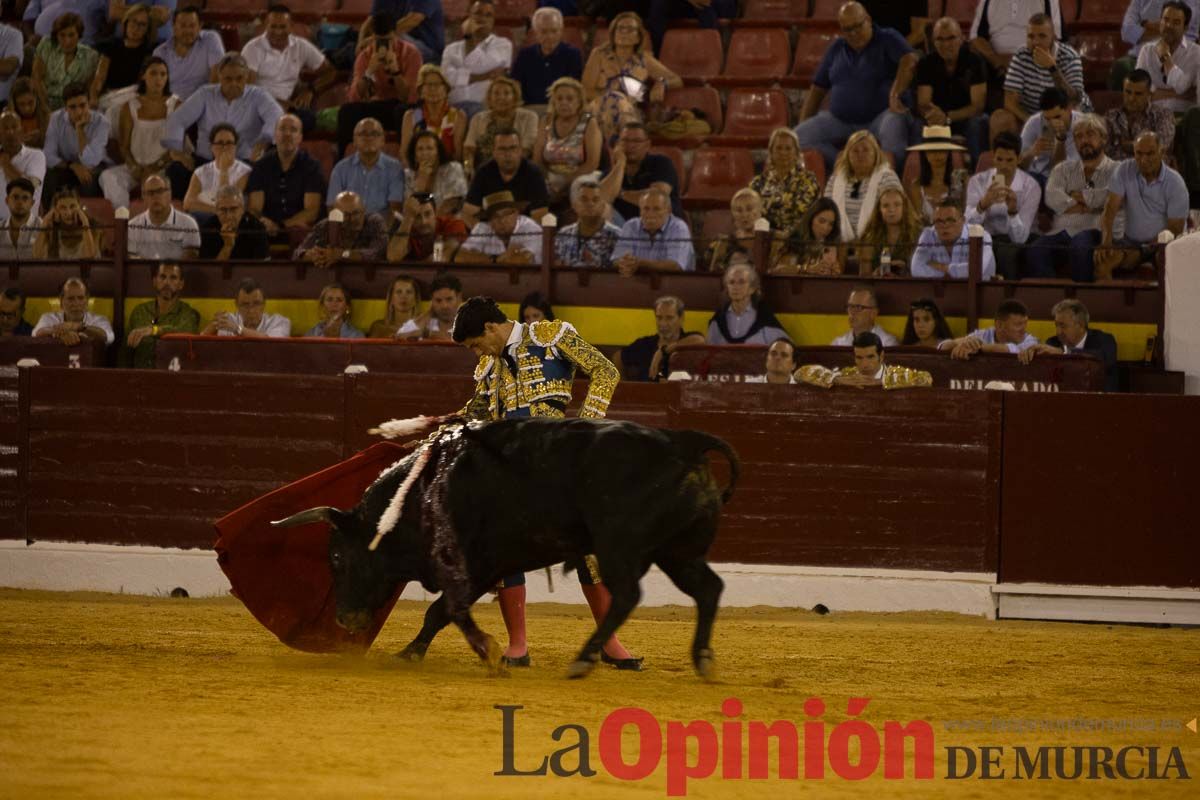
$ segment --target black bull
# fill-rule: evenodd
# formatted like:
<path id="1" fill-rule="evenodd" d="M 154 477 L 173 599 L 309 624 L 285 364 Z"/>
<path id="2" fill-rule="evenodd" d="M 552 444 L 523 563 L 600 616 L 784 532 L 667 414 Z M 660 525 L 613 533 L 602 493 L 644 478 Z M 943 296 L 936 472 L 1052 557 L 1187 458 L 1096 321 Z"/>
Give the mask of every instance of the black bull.
<path id="1" fill-rule="evenodd" d="M 471 618 L 470 606 L 506 576 L 594 555 L 601 575 L 612 596 L 611 607 L 570 668 L 572 677 L 584 676 L 595 665 L 603 646 L 641 600 L 640 580 L 653 563 L 697 603 L 697 623 L 691 656 L 698 672 L 707 677 L 712 666 L 710 638 L 723 582 L 708 565 L 705 557 L 716 535 L 721 507 L 730 498 L 738 475 L 738 457 L 723 440 L 698 431 L 654 429 L 628 422 L 532 419 L 463 427 L 460 439 L 443 439 L 409 493 L 398 522 L 373 551 L 369 549 L 379 521 L 417 459 L 413 454 L 379 477 L 354 509 L 313 508 L 275 524 L 296 525 L 323 519 L 332 525 L 329 550 L 339 624 L 352 630 L 363 627 L 405 581 L 419 581 L 428 592 L 443 592 L 427 611 L 421 631 L 400 655 L 419 661 L 438 632 L 452 621 L 460 628 L 475 652 L 494 670 L 499 662 L 500 648 Z M 722 493 L 710 470 L 707 452 L 717 450 L 730 461 L 730 484 Z"/>

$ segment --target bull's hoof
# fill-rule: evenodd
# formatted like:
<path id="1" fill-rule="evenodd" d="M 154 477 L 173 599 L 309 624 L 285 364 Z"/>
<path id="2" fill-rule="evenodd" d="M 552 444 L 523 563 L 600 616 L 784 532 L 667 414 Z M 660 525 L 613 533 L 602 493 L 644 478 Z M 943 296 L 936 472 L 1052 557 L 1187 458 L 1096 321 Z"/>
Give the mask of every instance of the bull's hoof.
<path id="1" fill-rule="evenodd" d="M 413 643 L 407 646 L 395 656 L 397 659 L 410 662 L 417 663 L 422 662 L 426 653 L 426 647 Z"/>
<path id="2" fill-rule="evenodd" d="M 570 679 L 579 679 L 585 677 L 592 672 L 595 666 L 596 662 L 592 660 L 577 660 L 572 662 L 568 669 L 567 676 Z"/>
<path id="3" fill-rule="evenodd" d="M 694 662 L 696 671 L 699 677 L 708 682 L 714 682 L 716 679 L 716 665 L 712 649 L 705 649 L 698 652 L 695 657 Z"/>
<path id="4" fill-rule="evenodd" d="M 496 639 L 490 635 L 485 634 L 485 651 L 483 655 L 483 659 L 488 669 L 489 675 L 493 677 L 507 677 L 508 673 L 504 662 L 503 651 Z"/>

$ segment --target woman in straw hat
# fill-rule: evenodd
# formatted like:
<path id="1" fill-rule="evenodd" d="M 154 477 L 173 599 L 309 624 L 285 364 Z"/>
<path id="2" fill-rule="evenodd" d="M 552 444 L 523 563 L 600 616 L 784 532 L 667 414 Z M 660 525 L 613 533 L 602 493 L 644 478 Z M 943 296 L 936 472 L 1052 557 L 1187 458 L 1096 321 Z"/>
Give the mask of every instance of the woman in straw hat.
<path id="1" fill-rule="evenodd" d="M 949 126 L 924 126 L 922 143 L 908 148 L 910 152 L 918 152 L 920 159 L 920 176 L 918 181 L 908 184 L 909 199 L 927 224 L 932 218 L 933 211 L 937 204 L 948 197 L 962 199 L 965 195 L 968 172 L 959 164 L 955 166 L 953 153 L 966 152 L 966 148 L 953 139 Z"/>

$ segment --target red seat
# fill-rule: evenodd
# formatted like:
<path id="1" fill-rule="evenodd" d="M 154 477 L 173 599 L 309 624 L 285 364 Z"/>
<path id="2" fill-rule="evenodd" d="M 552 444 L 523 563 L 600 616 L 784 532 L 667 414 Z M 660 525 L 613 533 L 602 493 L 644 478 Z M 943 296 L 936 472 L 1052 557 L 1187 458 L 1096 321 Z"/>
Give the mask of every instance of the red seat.
<path id="1" fill-rule="evenodd" d="M 797 37 L 795 55 L 792 66 L 791 75 L 799 79 L 806 85 L 810 83 L 818 68 L 826 50 L 838 35 L 836 32 L 827 30 L 802 30 Z"/>
<path id="2" fill-rule="evenodd" d="M 790 26 L 803 24 L 807 20 L 805 4 L 796 0 L 748 0 L 741 22 L 746 23 Z"/>
<path id="3" fill-rule="evenodd" d="M 719 207 L 727 205 L 734 193 L 748 185 L 755 175 L 754 165 L 749 151 L 745 149 L 705 147 L 695 151 L 684 200 L 694 207 Z"/>
<path id="4" fill-rule="evenodd" d="M 339 10 L 347 12 L 360 11 L 365 16 L 370 14 L 370 3 L 367 3 L 365 11 L 361 10 L 362 0 L 310 0 L 290 0 L 286 5 L 291 9 L 293 20 L 298 16 L 316 19 Z M 242 7 L 246 7 L 249 3 L 241 3 Z M 351 5 L 357 3 L 358 8 Z"/>
<path id="5" fill-rule="evenodd" d="M 1092 102 L 1093 108 L 1096 113 L 1103 116 L 1107 111 L 1121 107 L 1123 103 L 1123 92 L 1105 89 L 1089 91 L 1088 95 Z"/>
<path id="6" fill-rule="evenodd" d="M 223 14 L 240 15 L 247 19 L 252 19 L 265 14 L 269 3 L 265 0 L 208 0 L 204 5 L 203 15 L 207 21 L 209 14 Z"/>
<path id="7" fill-rule="evenodd" d="M 815 175 L 819 187 L 823 189 L 826 182 L 826 176 L 824 159 L 820 152 L 811 148 L 806 148 L 802 150 L 802 157 L 806 168 Z"/>
<path id="8" fill-rule="evenodd" d="M 662 63 L 684 79 L 698 80 L 716 76 L 721 73 L 723 48 L 720 33 L 712 29 L 673 29 L 667 31 L 664 37 L 660 59 Z"/>
<path id="9" fill-rule="evenodd" d="M 716 208 L 704 213 L 698 230 L 694 229 L 697 236 L 707 241 L 711 241 L 721 235 L 726 235 L 734 233 L 734 224 L 731 211 L 727 208 Z"/>
<path id="10" fill-rule="evenodd" d="M 1106 89 L 1111 64 L 1118 58 L 1126 54 L 1128 46 L 1121 38 L 1120 29 L 1083 31 L 1073 38 L 1074 46 L 1081 56 L 1085 88 Z"/>
<path id="11" fill-rule="evenodd" d="M 324 140 L 305 140 L 301 142 L 300 148 L 309 154 L 320 165 L 323 176 L 328 179 L 335 163 L 335 148 L 334 143 Z"/>
<path id="12" fill-rule="evenodd" d="M 1062 1 L 1062 13 L 1064 25 L 1070 25 L 1073 30 L 1090 29 L 1111 29 L 1120 27 L 1129 4 L 1127 0 L 1076 0 L 1072 2 L 1066 0 Z M 1068 6 L 1073 6 L 1079 3 L 1078 9 L 1069 9 Z M 1068 13 L 1075 10 L 1075 14 Z"/>
<path id="13" fill-rule="evenodd" d="M 763 90 L 743 89 L 733 89 L 727 99 L 725 125 L 722 131 L 722 136 L 753 137 L 764 140 L 759 146 L 765 146 L 767 139 L 776 128 L 789 127 L 789 105 L 787 97 L 781 90 L 773 89 Z M 747 143 L 753 145 L 758 143 Z"/>
<path id="14" fill-rule="evenodd" d="M 665 103 L 668 107 L 679 109 L 699 109 L 705 113 L 710 126 L 714 133 L 721 131 L 724 123 L 724 115 L 720 95 L 716 89 L 710 86 L 701 87 L 686 87 L 675 89 L 671 89 L 666 92 Z"/>
<path id="15" fill-rule="evenodd" d="M 537 0 L 494 0 L 495 6 L 495 15 L 496 19 L 513 20 L 527 20 L 537 8 Z"/>
<path id="16" fill-rule="evenodd" d="M 687 174 L 684 167 L 684 162 L 682 150 L 678 147 L 668 146 L 653 146 L 649 152 L 666 156 L 671 159 L 676 172 L 679 186 L 679 192 L 681 196 L 686 188 Z"/>
<path id="17" fill-rule="evenodd" d="M 1082 7 L 1082 0 L 1060 0 L 1060 4 L 1061 16 L 1064 26 L 1074 22 L 1079 19 L 1084 9 Z M 1125 0 L 1120 0 L 1123 8 L 1128 4 Z"/>
<path id="18" fill-rule="evenodd" d="M 81 197 L 79 201 L 86 214 L 91 230 L 99 235 L 99 241 L 104 253 L 111 253 L 112 247 L 115 216 L 114 209 L 110 201 L 102 197 Z"/>
<path id="19" fill-rule="evenodd" d="M 466 18 L 469 10 L 470 0 L 442 0 L 443 15 L 446 22 L 461 20 Z"/>
<path id="20" fill-rule="evenodd" d="M 580 49 L 584 54 L 586 60 L 587 49 L 585 41 L 585 30 L 581 26 L 569 25 L 564 25 L 563 31 L 562 40 Z M 536 40 L 532 30 L 527 33 L 523 43 L 526 46 L 535 42 Z"/>
<path id="21" fill-rule="evenodd" d="M 825 28 L 838 28 L 837 18 L 840 7 L 844 4 L 845 0 L 810 0 L 810 13 L 808 21 L 809 26 L 816 25 Z"/>
<path id="22" fill-rule="evenodd" d="M 758 86 L 770 83 L 773 76 L 780 77 L 785 75 L 791 62 L 791 55 L 787 32 L 781 29 L 753 28 L 733 31 L 727 54 L 723 77 L 745 79 Z"/>

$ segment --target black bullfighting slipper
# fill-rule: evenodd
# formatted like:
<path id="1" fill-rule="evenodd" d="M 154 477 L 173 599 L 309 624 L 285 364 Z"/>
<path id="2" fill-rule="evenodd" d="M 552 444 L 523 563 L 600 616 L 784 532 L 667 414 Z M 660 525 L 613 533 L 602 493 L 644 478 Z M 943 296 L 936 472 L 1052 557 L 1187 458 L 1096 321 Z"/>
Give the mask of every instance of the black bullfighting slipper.
<path id="1" fill-rule="evenodd" d="M 529 654 L 527 653 L 524 655 L 517 657 L 501 656 L 501 663 L 507 667 L 531 667 L 531 660 Z"/>
<path id="2" fill-rule="evenodd" d="M 601 654 L 601 662 L 615 666 L 617 670 L 637 671 L 641 671 L 644 657 L 635 657 L 620 659 L 614 658 L 608 655 L 602 649 Z"/>

